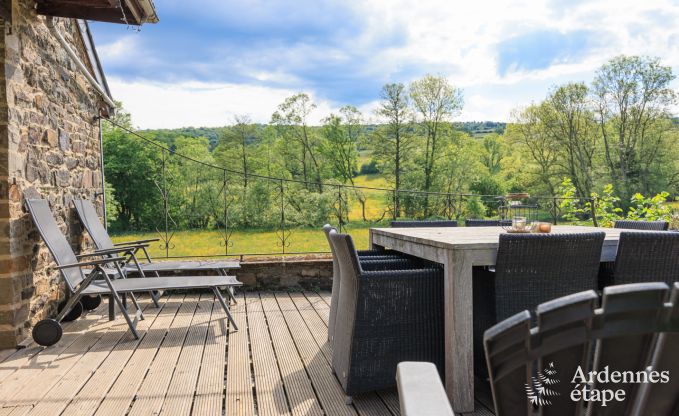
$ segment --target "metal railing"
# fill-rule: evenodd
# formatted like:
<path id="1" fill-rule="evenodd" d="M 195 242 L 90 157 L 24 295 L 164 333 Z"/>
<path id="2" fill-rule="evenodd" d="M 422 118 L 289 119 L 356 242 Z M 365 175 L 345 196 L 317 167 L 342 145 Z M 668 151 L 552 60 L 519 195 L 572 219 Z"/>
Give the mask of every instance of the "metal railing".
<path id="1" fill-rule="evenodd" d="M 301 245 L 300 232 L 307 230 L 320 231 L 319 227 L 325 223 L 334 224 L 341 232 L 356 233 L 369 227 L 388 226 L 391 220 L 404 219 L 436 219 L 499 218 L 507 215 L 506 198 L 496 195 L 482 195 L 447 192 L 431 192 L 351 185 L 333 182 L 320 183 L 258 174 L 246 174 L 178 153 L 164 144 L 112 123 L 158 151 L 153 161 L 154 169 L 149 174 L 155 189 L 146 189 L 152 197 L 147 216 L 117 233 L 155 233 L 160 239 L 159 253 L 166 258 L 296 255 L 328 253 L 324 238 L 312 247 Z M 564 221 L 561 206 L 565 199 L 575 198 L 550 197 L 528 197 L 521 203 L 532 207 L 530 215 L 533 220 L 549 221 L 556 224 Z M 211 230 L 214 244 L 204 247 L 200 254 L 176 253 L 178 231 Z M 256 250 L 241 250 L 234 232 L 242 232 L 249 240 L 268 235 Z M 585 199 L 578 198 L 579 203 L 585 203 Z M 596 225 L 596 219 L 592 212 L 591 217 Z"/>

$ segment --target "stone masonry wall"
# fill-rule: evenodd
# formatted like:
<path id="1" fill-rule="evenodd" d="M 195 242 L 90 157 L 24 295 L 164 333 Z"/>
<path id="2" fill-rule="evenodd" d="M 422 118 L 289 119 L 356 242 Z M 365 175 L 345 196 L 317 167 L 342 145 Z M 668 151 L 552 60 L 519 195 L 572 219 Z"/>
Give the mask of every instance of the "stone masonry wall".
<path id="1" fill-rule="evenodd" d="M 101 187 L 99 124 L 95 119 L 101 105 L 100 98 L 50 32 L 43 16 L 36 16 L 34 0 L 11 0 L 13 9 L 13 23 L 11 28 L 3 26 L 0 35 L 0 320 L 0 348 L 12 347 L 29 335 L 31 324 L 42 318 L 53 314 L 60 299 L 64 298 L 64 287 L 57 272 L 51 269 L 53 262 L 23 206 L 25 198 L 48 198 L 62 230 L 77 252 L 82 243 L 71 200 L 75 196 L 93 199 Z M 87 56 L 75 21 L 61 18 L 58 28 L 87 65 Z"/>

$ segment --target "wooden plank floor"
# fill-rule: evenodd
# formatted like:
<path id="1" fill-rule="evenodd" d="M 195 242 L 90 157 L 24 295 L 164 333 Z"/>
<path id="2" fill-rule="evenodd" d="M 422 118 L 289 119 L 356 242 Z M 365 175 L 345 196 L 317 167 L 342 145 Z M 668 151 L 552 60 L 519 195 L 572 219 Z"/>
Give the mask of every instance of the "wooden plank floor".
<path id="1" fill-rule="evenodd" d="M 394 389 L 356 396 L 352 405 L 344 405 L 344 394 L 331 369 L 332 351 L 326 339 L 330 296 L 323 292 L 245 292 L 238 295 L 238 304 L 232 306 L 232 314 L 240 330 L 234 333 L 220 306 L 210 294 L 173 294 L 162 299 L 161 308 L 156 308 L 146 299 L 140 300 L 146 317 L 139 325 L 140 340 L 132 339 L 122 318 L 109 322 L 105 303 L 79 320 L 64 325 L 64 337 L 57 345 L 44 349 L 34 344 L 17 351 L 0 351 L 0 415 L 80 415 L 203 415 L 207 416 L 338 415 L 366 416 L 399 415 L 398 397 Z M 491 415 L 486 397 L 481 397 L 474 412 L 467 415 Z"/>

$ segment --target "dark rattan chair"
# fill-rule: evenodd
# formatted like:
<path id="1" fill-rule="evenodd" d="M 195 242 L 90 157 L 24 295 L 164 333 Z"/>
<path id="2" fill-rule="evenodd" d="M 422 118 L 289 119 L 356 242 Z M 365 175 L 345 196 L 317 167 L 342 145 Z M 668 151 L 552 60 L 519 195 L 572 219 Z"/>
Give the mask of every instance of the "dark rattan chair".
<path id="1" fill-rule="evenodd" d="M 333 264 L 333 272 L 330 311 L 328 325 L 328 339 L 332 344 L 334 333 L 335 320 L 340 289 L 341 281 L 339 271 L 339 265 L 335 251 L 329 237 L 331 231 L 337 230 L 329 224 L 326 224 L 322 227 L 331 251 Z M 403 258 L 399 253 L 389 250 L 379 250 L 358 250 L 359 258 L 363 259 L 364 267 L 370 269 L 378 269 L 382 268 L 387 269 L 391 266 L 386 263 L 379 260 L 398 260 Z M 403 266 L 403 262 L 395 264 L 391 263 L 395 266 Z"/>
<path id="2" fill-rule="evenodd" d="M 679 283 L 674 284 L 671 292 L 666 283 L 644 283 L 608 287 L 604 292 L 602 306 L 598 309 L 599 296 L 592 290 L 564 297 L 539 305 L 537 309 L 537 327 L 531 328 L 531 314 L 526 310 L 509 318 L 486 331 L 484 341 L 496 416 L 503 416 L 540 414 L 545 416 L 606 415 L 676 415 L 679 408 L 679 378 L 672 375 L 679 373 L 679 360 L 675 359 L 679 346 Z M 426 363 L 401 363 L 399 367 L 399 377 L 404 378 L 406 370 L 408 384 L 399 387 L 400 396 L 406 399 L 408 406 L 401 416 L 448 416 L 452 414 L 447 398 L 438 394 L 436 375 L 427 368 Z M 590 391 L 609 389 L 614 391 L 623 390 L 624 400 L 595 401 L 573 400 L 571 394 L 576 388 L 582 392 L 582 383 L 572 384 L 579 366 L 587 378 L 590 371 L 613 373 L 620 372 L 641 382 L 649 375 L 655 373 L 661 382 L 649 383 L 597 383 L 589 386 Z M 669 377 L 662 382 L 663 371 Z M 432 410 L 424 413 L 418 411 L 423 408 Z M 426 385 L 429 393 L 420 391 Z"/>
<path id="3" fill-rule="evenodd" d="M 500 226 L 500 220 L 482 219 L 466 219 L 465 222 L 465 226 L 468 227 L 483 227 Z"/>
<path id="4" fill-rule="evenodd" d="M 601 232 L 587 233 L 559 234 L 501 234 L 500 237 L 495 270 L 474 269 L 473 288 L 474 320 L 474 344 L 475 368 L 480 376 L 485 376 L 484 358 L 482 344 L 483 332 L 496 323 L 525 309 L 533 309 L 541 303 L 555 298 L 577 292 L 596 289 L 601 252 L 605 234 Z"/>
<path id="5" fill-rule="evenodd" d="M 659 231 L 632 231 L 630 232 L 621 232 L 617 251 L 616 260 L 611 267 L 602 267 L 599 277 L 599 288 L 602 289 L 607 286 L 621 284 L 660 281 L 671 284 L 679 280 L 679 233 L 674 233 Z"/>
<path id="6" fill-rule="evenodd" d="M 330 231 L 330 239 L 335 248 L 339 262 L 341 281 L 335 326 L 332 366 L 350 402 L 352 395 L 395 386 L 396 366 L 400 361 L 433 361 L 442 372 L 444 356 L 443 319 L 443 274 L 441 268 L 429 268 L 401 270 L 366 271 L 359 260 L 351 236 Z"/>
<path id="7" fill-rule="evenodd" d="M 391 221 L 391 228 L 416 228 L 439 227 L 457 227 L 459 223 L 455 220 L 425 220 L 421 221 Z"/>
<path id="8" fill-rule="evenodd" d="M 658 231 L 667 231 L 669 227 L 669 223 L 666 221 L 641 221 L 623 220 L 619 220 L 614 222 L 614 228 L 619 229 L 633 229 L 637 230 Z"/>

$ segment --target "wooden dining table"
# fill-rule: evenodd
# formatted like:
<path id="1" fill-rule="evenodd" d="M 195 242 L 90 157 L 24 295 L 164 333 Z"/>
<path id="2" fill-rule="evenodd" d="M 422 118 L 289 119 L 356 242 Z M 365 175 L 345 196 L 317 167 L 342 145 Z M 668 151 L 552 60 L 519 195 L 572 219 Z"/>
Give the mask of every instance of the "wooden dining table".
<path id="1" fill-rule="evenodd" d="M 370 228 L 370 243 L 373 248 L 388 248 L 442 264 L 444 268 L 445 376 L 445 388 L 454 410 L 458 412 L 470 412 L 474 409 L 473 326 L 472 266 L 491 266 L 495 264 L 500 234 L 508 232 L 501 227 L 452 227 L 448 228 Z M 576 226 L 553 226 L 551 233 L 579 233 L 603 231 L 606 235 L 603 245 L 601 261 L 607 262 L 615 259 L 620 232 L 625 230 L 619 229 Z"/>

